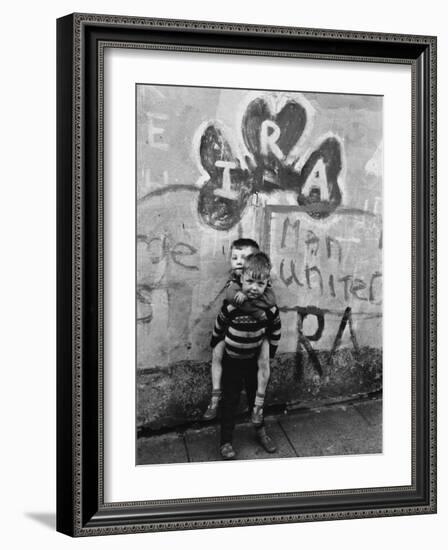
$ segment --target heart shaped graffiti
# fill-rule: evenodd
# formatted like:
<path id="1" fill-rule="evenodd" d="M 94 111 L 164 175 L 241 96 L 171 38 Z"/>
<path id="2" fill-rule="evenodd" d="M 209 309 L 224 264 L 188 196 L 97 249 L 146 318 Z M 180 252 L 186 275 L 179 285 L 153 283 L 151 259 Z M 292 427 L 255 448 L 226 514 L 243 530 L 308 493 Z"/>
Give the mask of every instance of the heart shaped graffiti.
<path id="1" fill-rule="evenodd" d="M 203 175 L 200 180 L 201 187 L 198 204 L 199 215 L 206 224 L 218 230 L 228 230 L 240 221 L 251 194 L 261 192 L 269 194 L 275 191 L 288 190 L 297 192 L 297 203 L 312 217 L 318 219 L 326 218 L 341 204 L 342 194 L 338 179 L 342 171 L 343 155 L 341 140 L 338 136 L 328 134 L 306 154 L 300 155 L 306 146 L 311 126 L 311 106 L 299 93 L 293 97 L 273 94 L 252 99 L 248 104 L 242 118 L 241 125 L 242 143 L 246 149 L 239 155 L 238 148 L 232 145 L 228 134 L 221 124 L 214 121 L 203 125 L 199 130 L 199 162 Z"/>

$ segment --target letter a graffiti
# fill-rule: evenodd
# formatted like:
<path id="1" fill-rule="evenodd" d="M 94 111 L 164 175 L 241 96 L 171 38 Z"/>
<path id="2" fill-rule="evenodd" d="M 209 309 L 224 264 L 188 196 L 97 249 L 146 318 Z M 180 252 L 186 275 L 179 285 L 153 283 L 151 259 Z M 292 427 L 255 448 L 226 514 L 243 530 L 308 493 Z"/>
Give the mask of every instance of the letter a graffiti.
<path id="1" fill-rule="evenodd" d="M 352 343 L 356 353 L 359 353 L 359 347 L 353 325 L 352 321 L 351 308 L 347 307 L 344 312 L 343 316 L 341 320 L 337 334 L 335 338 L 331 352 L 328 360 L 328 364 L 331 364 L 333 357 L 341 342 L 342 336 L 346 327 L 347 323 L 349 324 L 350 336 Z"/>

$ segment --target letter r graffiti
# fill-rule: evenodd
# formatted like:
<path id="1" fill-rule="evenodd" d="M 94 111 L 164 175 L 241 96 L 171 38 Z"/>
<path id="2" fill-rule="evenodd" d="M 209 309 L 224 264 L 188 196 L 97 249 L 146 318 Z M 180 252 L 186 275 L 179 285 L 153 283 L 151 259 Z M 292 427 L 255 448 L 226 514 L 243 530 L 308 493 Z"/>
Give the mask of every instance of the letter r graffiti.
<path id="1" fill-rule="evenodd" d="M 281 132 L 279 126 L 271 120 L 264 120 L 262 123 L 260 133 L 260 141 L 261 151 L 263 155 L 268 156 L 268 152 L 272 152 L 275 157 L 279 160 L 284 160 L 284 156 L 281 150 L 277 144 L 278 139 L 279 140 Z"/>

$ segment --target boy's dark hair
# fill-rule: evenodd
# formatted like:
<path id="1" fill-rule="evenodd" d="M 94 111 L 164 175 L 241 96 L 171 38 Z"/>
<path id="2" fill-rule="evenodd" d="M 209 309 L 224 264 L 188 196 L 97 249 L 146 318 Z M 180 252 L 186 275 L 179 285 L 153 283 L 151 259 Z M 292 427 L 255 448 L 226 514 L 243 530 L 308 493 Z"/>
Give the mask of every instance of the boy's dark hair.
<path id="1" fill-rule="evenodd" d="M 247 247 L 251 247 L 257 250 L 259 250 L 259 246 L 257 242 L 255 240 L 248 238 L 240 238 L 232 242 L 231 249 L 236 248 L 238 249 Z"/>
<path id="2" fill-rule="evenodd" d="M 246 257 L 245 262 L 243 269 L 243 273 L 247 273 L 256 279 L 265 279 L 269 278 L 272 266 L 268 255 L 261 251 L 249 255 Z"/>

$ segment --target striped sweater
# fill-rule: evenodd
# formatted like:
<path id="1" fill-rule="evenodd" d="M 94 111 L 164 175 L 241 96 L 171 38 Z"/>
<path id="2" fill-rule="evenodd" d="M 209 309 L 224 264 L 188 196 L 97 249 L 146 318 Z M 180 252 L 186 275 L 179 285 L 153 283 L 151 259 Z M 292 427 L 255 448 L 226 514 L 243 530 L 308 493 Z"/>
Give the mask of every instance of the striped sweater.
<path id="1" fill-rule="evenodd" d="M 267 320 L 258 320 L 251 316 L 246 314 L 235 306 L 225 301 L 216 319 L 211 341 L 211 346 L 213 347 L 224 338 L 225 344 L 225 351 L 230 357 L 238 359 L 246 359 L 255 357 L 258 353 L 265 336 L 269 339 L 270 345 L 270 354 L 271 360 L 275 355 L 281 335 L 281 322 L 278 307 L 275 305 L 266 311 L 267 315 Z"/>

